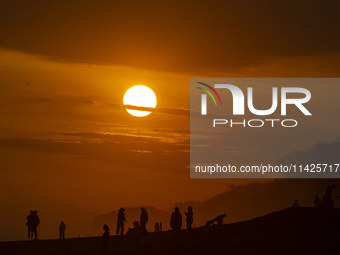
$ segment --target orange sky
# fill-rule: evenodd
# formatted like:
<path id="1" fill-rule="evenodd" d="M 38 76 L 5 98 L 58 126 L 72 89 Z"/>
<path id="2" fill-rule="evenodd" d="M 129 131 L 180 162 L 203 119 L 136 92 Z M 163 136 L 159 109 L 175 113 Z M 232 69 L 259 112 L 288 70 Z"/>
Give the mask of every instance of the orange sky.
<path id="1" fill-rule="evenodd" d="M 302 1 L 298 3 L 281 1 L 274 4 L 269 0 L 256 5 L 253 1 L 208 1 L 166 1 L 143 4 L 139 1 L 85 1 L 79 2 L 59 1 L 36 1 L 32 3 L 17 1 L 1 1 L 0 6 L 0 117 L 0 199 L 1 203 L 0 220 L 3 229 L 14 230 L 0 239 L 25 239 L 24 220 L 30 209 L 37 209 L 41 217 L 54 226 L 62 220 L 74 223 L 84 236 L 87 232 L 88 226 L 96 215 L 124 206 L 151 205 L 166 209 L 176 202 L 205 199 L 225 190 L 226 180 L 189 180 L 189 77 L 337 77 L 339 68 L 338 26 L 339 22 L 334 2 Z M 122 104 L 123 96 L 128 87 L 142 83 L 153 89 L 157 96 L 157 111 L 145 118 L 135 118 L 127 114 Z M 54 235 L 46 228 L 45 238 Z M 333 139 L 334 133 L 319 140 Z M 233 184 L 247 181 L 233 180 Z"/>

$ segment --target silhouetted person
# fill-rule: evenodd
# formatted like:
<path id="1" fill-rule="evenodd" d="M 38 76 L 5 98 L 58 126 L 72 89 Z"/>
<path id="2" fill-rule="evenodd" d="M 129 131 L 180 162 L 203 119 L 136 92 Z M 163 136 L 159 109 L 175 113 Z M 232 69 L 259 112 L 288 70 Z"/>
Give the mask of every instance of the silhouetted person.
<path id="1" fill-rule="evenodd" d="M 292 207 L 296 207 L 294 208 L 300 207 L 300 206 L 297 199 L 296 198 L 292 206 Z"/>
<path id="2" fill-rule="evenodd" d="M 156 232 L 160 232 L 160 229 L 159 222 L 156 222 L 154 226 L 154 231 Z"/>
<path id="3" fill-rule="evenodd" d="M 26 221 L 27 219 L 26 225 L 28 228 L 28 240 L 33 240 L 33 220 L 32 222 L 34 212 L 32 211 L 29 212 L 31 213 L 27 216 Z"/>
<path id="4" fill-rule="evenodd" d="M 139 222 L 138 221 L 134 221 L 133 224 L 134 227 L 132 228 L 128 228 L 135 231 L 141 231 L 142 229 Z"/>
<path id="5" fill-rule="evenodd" d="M 186 223 L 187 229 L 190 229 L 188 230 L 192 229 L 193 219 L 193 215 L 192 208 L 190 205 L 188 208 L 188 212 L 185 212 L 186 218 Z"/>
<path id="6" fill-rule="evenodd" d="M 104 225 L 103 226 L 104 231 L 103 236 L 103 254 L 107 254 L 109 242 L 109 236 L 110 236 L 109 232 L 109 228 L 106 224 Z"/>
<path id="7" fill-rule="evenodd" d="M 205 226 L 210 226 L 214 225 L 215 221 L 217 224 L 218 225 L 222 225 L 224 224 L 223 219 L 228 215 L 224 214 L 221 214 L 223 215 L 219 215 L 215 218 L 206 222 Z"/>
<path id="8" fill-rule="evenodd" d="M 175 207 L 175 209 L 171 216 L 170 223 L 171 228 L 174 230 L 180 230 L 182 225 L 182 216 L 180 212 L 178 207 Z"/>
<path id="9" fill-rule="evenodd" d="M 31 241 L 33 238 L 33 233 L 34 235 L 34 239 L 37 240 L 38 236 L 37 232 L 37 228 L 40 222 L 40 220 L 37 214 L 37 211 L 31 211 L 31 213 L 28 218 L 28 222 L 27 223 L 29 228 L 29 232 L 31 232 Z"/>
<path id="10" fill-rule="evenodd" d="M 148 221 L 148 214 L 145 208 L 143 206 L 141 209 L 140 222 L 140 226 L 142 230 L 142 231 L 146 233 L 147 232 L 146 225 Z"/>
<path id="11" fill-rule="evenodd" d="M 223 219 L 226 217 L 226 214 L 222 214 L 222 215 L 217 216 L 215 219 L 218 225 L 223 225 L 224 223 Z"/>
<path id="12" fill-rule="evenodd" d="M 144 232 L 141 227 L 138 221 L 134 221 L 133 224 L 134 227 L 133 228 L 129 228 L 126 234 L 129 235 L 135 235 L 142 234 Z"/>
<path id="13" fill-rule="evenodd" d="M 59 226 L 59 239 L 65 239 L 65 234 L 66 226 L 62 220 Z"/>
<path id="14" fill-rule="evenodd" d="M 125 214 L 124 213 L 125 209 L 124 208 L 120 208 L 119 210 L 117 222 L 117 226 L 116 235 L 118 235 L 120 230 L 120 235 L 123 235 L 124 233 L 124 222 L 127 222 L 125 218 Z"/>
<path id="15" fill-rule="evenodd" d="M 333 203 L 332 194 L 333 190 L 337 187 L 336 186 L 335 184 L 328 186 L 326 189 L 325 195 L 323 196 L 322 207 L 325 208 L 333 208 Z"/>
<path id="16" fill-rule="evenodd" d="M 319 195 L 315 195 L 314 202 L 314 207 L 316 208 L 320 208 L 322 203 L 321 199 L 317 196 Z"/>

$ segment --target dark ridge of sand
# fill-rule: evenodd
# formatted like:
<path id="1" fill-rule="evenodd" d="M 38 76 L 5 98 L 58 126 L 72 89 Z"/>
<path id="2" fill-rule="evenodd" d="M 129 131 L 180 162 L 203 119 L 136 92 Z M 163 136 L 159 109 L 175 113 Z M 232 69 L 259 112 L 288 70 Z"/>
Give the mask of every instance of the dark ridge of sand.
<path id="1" fill-rule="evenodd" d="M 247 221 L 217 226 L 196 228 L 190 231 L 184 230 L 177 232 L 169 231 L 158 233 L 149 233 L 146 238 L 142 236 L 112 236 L 108 254 L 184 254 L 268 254 L 272 255 L 281 254 L 313 254 L 340 254 L 340 209 L 324 211 L 313 208 L 303 207 L 299 208 L 289 208 Z M 89 238 L 74 238 L 63 240 L 48 240 L 5 242 L 0 242 L 0 255 L 53 255 L 68 254 L 83 255 L 102 254 L 102 237 L 91 237 Z"/>

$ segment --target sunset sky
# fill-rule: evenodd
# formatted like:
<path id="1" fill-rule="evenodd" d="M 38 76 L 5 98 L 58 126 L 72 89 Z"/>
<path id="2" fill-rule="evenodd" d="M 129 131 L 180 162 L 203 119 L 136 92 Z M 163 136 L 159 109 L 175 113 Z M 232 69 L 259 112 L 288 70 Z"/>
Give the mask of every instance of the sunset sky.
<path id="1" fill-rule="evenodd" d="M 166 210 L 175 203 L 190 200 L 201 201 L 224 191 L 227 184 L 245 183 L 252 180 L 193 180 L 189 178 L 189 154 L 190 78 L 207 77 L 338 77 L 340 64 L 339 31 L 339 1 L 333 1 L 215 1 L 64 1 L 30 1 L 6 0 L 0 2 L 0 216 L 1 240 L 26 239 L 25 219 L 30 210 L 36 209 L 45 226 L 41 225 L 43 239 L 55 236 L 51 229 L 61 221 L 72 222 L 77 229 L 69 230 L 74 235 L 87 235 L 89 226 L 96 215 L 129 206 L 150 205 Z M 137 118 L 128 114 L 123 105 L 123 96 L 127 89 L 138 84 L 148 85 L 157 95 L 157 109 L 146 118 Z M 293 149 L 306 149 L 315 143 L 335 139 L 339 134 L 333 125 L 334 132 L 315 137 L 310 143 Z M 282 156 L 289 152 L 287 148 L 282 151 Z M 321 127 L 316 127 L 315 132 L 319 132 Z"/>

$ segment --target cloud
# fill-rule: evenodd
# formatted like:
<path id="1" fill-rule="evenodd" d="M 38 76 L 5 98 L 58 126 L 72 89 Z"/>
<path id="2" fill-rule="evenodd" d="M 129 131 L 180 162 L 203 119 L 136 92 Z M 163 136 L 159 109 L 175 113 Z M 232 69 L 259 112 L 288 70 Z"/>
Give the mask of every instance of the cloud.
<path id="1" fill-rule="evenodd" d="M 154 113 L 163 114 L 175 115 L 179 116 L 194 117 L 201 117 L 201 113 L 200 112 L 191 110 L 186 108 L 166 107 L 158 107 L 154 108 L 148 107 L 144 107 L 131 105 L 127 105 L 109 104 L 112 106 L 129 109 L 134 110 L 146 111 L 150 111 Z M 228 116 L 223 115 L 219 114 L 209 114 L 210 117 L 215 118 L 227 118 Z"/>
<path id="2" fill-rule="evenodd" d="M 285 156 L 279 159 L 278 162 L 280 164 L 291 164 L 289 163 L 298 164 L 308 164 L 312 163 L 317 164 L 339 164 L 340 146 L 340 140 L 339 138 L 335 140 L 330 142 L 322 142 L 318 143 L 307 150 L 296 151 Z"/>
<path id="3" fill-rule="evenodd" d="M 184 71 L 188 72 L 204 68 L 221 69 L 240 67 L 253 67 L 274 58 L 292 56 L 312 56 L 339 53 L 338 41 L 340 36 L 337 30 L 339 18 L 336 0 L 326 1 L 273 1 L 267 0 L 259 2 L 250 1 L 187 1 L 183 2 L 169 1 L 147 4 L 142 1 L 98 1 L 88 0 L 77 2 L 63 1 L 47 2 L 42 0 L 31 2 L 14 0 L 0 2 L 0 21 L 0 46 L 52 58 L 57 60 L 95 64 L 124 65 L 142 68 L 162 70 Z"/>
<path id="4" fill-rule="evenodd" d="M 130 105 L 123 105 L 125 106 L 119 105 L 118 104 L 114 106 L 116 106 L 125 108 L 133 110 L 148 111 L 150 111 L 154 113 L 168 114 L 173 115 L 181 115 L 189 117 L 190 115 L 190 109 L 182 108 L 159 107 L 154 108 L 150 107 L 145 107 Z"/>
<path id="5" fill-rule="evenodd" d="M 0 146 L 13 148 L 23 150 L 35 150 L 44 153 L 50 153 L 97 160 L 104 162 L 108 162 L 115 166 L 120 165 L 125 167 L 123 168 L 132 167 L 158 170 L 175 171 L 179 171 L 187 165 L 189 156 L 188 143 L 180 140 L 174 143 L 174 138 L 157 137 L 150 135 L 110 135 L 90 133 L 64 133 L 63 136 L 75 137 L 76 139 L 45 140 L 41 139 L 17 138 L 0 138 Z"/>

